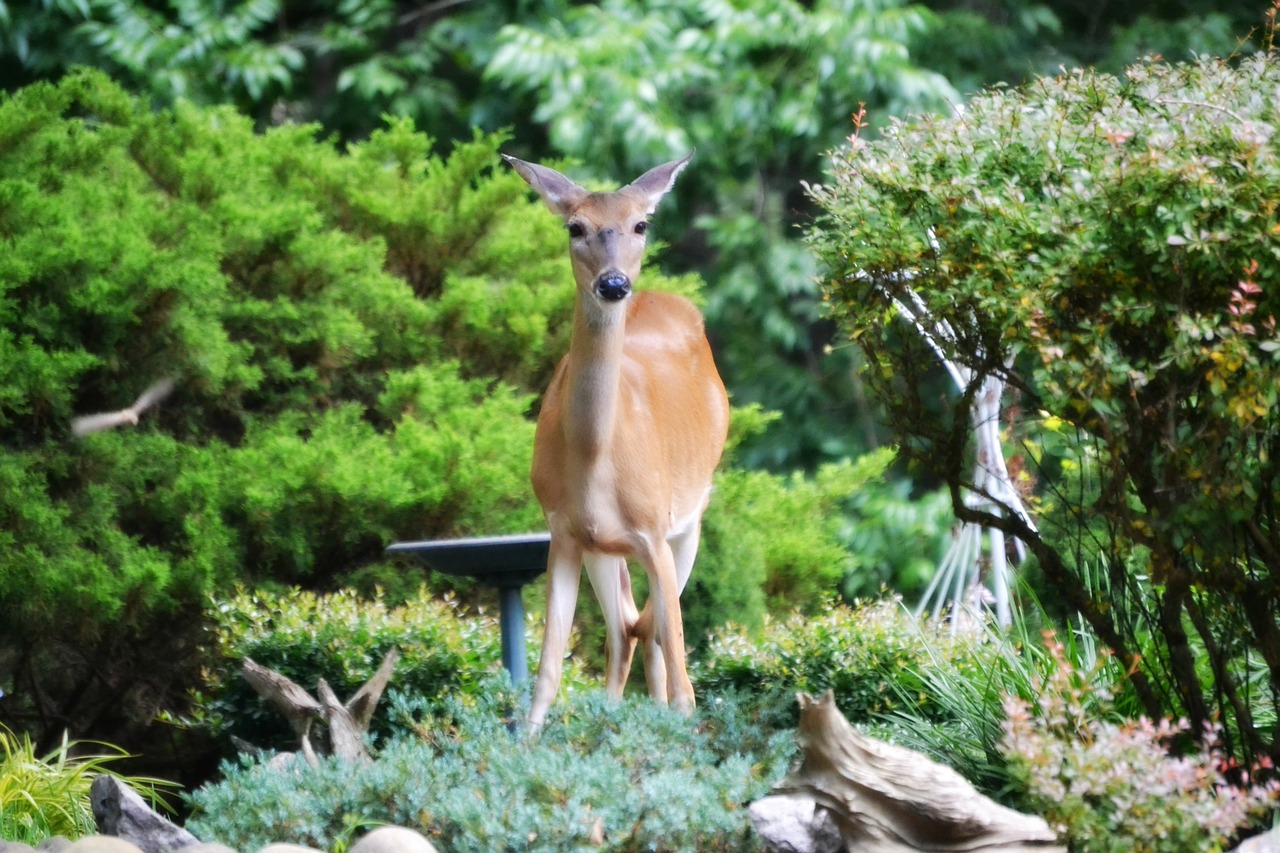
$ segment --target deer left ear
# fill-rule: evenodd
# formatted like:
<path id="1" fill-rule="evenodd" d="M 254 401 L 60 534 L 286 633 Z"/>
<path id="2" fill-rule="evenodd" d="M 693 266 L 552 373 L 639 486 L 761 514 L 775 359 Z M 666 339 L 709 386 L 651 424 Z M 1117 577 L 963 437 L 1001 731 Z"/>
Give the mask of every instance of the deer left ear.
<path id="1" fill-rule="evenodd" d="M 652 214 L 661 199 L 674 185 L 676 179 L 692 159 L 695 152 L 691 151 L 685 157 L 662 164 L 647 171 L 624 189 L 629 192 L 642 196 L 646 201 L 648 213 Z"/>

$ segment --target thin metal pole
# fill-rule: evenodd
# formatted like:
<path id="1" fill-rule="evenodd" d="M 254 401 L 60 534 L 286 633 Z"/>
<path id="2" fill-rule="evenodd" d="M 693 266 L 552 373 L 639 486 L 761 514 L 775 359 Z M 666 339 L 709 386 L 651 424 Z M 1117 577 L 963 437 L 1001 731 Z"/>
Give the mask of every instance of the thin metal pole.
<path id="1" fill-rule="evenodd" d="M 502 658 L 503 664 L 510 674 L 513 683 L 518 685 L 527 681 L 529 676 L 525 638 L 524 611 L 521 593 L 522 585 L 502 585 L 500 589 L 500 619 Z"/>

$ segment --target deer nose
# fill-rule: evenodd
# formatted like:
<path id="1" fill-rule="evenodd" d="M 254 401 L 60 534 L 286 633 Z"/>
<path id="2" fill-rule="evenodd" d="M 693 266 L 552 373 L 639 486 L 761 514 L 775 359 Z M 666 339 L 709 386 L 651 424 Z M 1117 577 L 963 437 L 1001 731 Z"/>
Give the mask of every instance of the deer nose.
<path id="1" fill-rule="evenodd" d="M 631 291 L 631 281 L 627 276 L 615 270 L 602 273 L 597 279 L 594 286 L 596 294 L 602 299 L 609 302 L 613 302 L 621 300 L 628 296 Z"/>

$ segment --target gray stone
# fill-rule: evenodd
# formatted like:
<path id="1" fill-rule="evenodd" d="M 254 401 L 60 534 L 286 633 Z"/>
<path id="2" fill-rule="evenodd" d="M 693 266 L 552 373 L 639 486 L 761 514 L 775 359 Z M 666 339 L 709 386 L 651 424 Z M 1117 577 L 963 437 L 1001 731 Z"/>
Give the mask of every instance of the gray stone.
<path id="1" fill-rule="evenodd" d="M 72 842 L 64 836 L 51 836 L 37 845 L 37 849 L 46 853 L 62 853 Z"/>
<path id="2" fill-rule="evenodd" d="M 115 777 L 102 773 L 91 784 L 90 799 L 94 815 L 101 833 L 129 841 L 144 853 L 164 853 L 197 843 L 199 839 L 154 811 L 138 793 Z M 82 853 L 69 849 L 63 853 Z"/>
<path id="3" fill-rule="evenodd" d="M 827 809 L 819 807 L 812 798 L 792 795 L 772 795 L 753 802 L 749 808 L 750 817 L 757 832 L 765 842 L 768 849 L 774 853 L 839 853 L 844 846 L 840 830 Z"/>
<path id="4" fill-rule="evenodd" d="M 350 853 L 437 853 L 436 849 L 421 833 L 409 828 L 394 826 L 387 826 L 375 829 L 364 836 L 351 848 Z"/>
<path id="5" fill-rule="evenodd" d="M 8 841 L 0 838 L 0 853 L 36 853 L 36 848 L 24 842 L 16 841 Z"/>
<path id="6" fill-rule="evenodd" d="M 73 842 L 64 849 L 64 853 L 142 853 L 141 849 L 135 844 L 127 840 L 111 835 L 88 835 Z"/>

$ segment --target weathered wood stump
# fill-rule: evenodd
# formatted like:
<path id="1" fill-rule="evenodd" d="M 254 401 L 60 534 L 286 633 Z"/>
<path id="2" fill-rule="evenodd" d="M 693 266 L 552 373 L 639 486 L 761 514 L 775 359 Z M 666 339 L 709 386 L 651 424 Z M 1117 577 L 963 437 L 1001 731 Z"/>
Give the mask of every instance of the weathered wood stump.
<path id="1" fill-rule="evenodd" d="M 900 853 L 907 851 L 939 851 L 947 853 L 976 853 L 980 851 L 1065 851 L 1044 819 L 1016 812 L 980 794 L 960 774 L 914 751 L 872 739 L 856 732 L 836 707 L 831 691 L 816 699 L 801 693 L 798 740 L 803 756 L 802 763 L 775 787 L 772 794 L 750 806 L 753 823 L 771 851 L 790 853 Z"/>
<path id="2" fill-rule="evenodd" d="M 289 678 L 246 657 L 241 669 L 249 684 L 283 714 L 299 738 L 301 755 L 308 764 L 315 766 L 320 759 L 313 739 L 313 725 L 318 720 L 327 723 L 327 751 L 343 761 L 362 762 L 370 760 L 364 737 L 377 704 L 388 683 L 398 658 L 398 650 L 392 649 L 387 653 L 375 674 L 343 705 L 324 679 L 319 680 L 317 687 L 318 700 Z"/>

